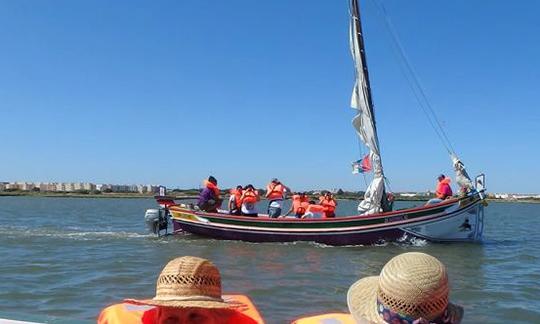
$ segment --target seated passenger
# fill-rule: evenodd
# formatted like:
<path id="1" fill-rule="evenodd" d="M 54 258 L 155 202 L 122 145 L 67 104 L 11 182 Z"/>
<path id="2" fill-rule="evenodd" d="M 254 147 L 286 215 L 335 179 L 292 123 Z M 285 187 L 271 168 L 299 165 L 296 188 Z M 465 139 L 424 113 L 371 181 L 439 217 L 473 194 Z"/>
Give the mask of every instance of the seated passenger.
<path id="1" fill-rule="evenodd" d="M 437 179 L 438 181 L 435 193 L 436 197 L 436 198 L 431 199 L 425 204 L 427 205 L 439 203 L 446 199 L 447 199 L 451 198 L 453 194 L 452 190 L 450 186 L 451 179 L 442 174 L 440 175 L 439 175 Z"/>
<path id="2" fill-rule="evenodd" d="M 250 184 L 245 187 L 241 197 L 241 212 L 243 216 L 257 217 L 258 215 L 256 207 L 256 203 L 260 200 L 259 192 L 253 187 L 254 186 Z"/>
<path id="3" fill-rule="evenodd" d="M 220 197 L 220 191 L 217 185 L 217 180 L 213 176 L 209 176 L 209 178 L 204 181 L 204 187 L 200 193 L 197 205 L 202 211 L 211 212 L 217 212 L 217 209 L 221 207 L 222 201 Z"/>
<path id="4" fill-rule="evenodd" d="M 122 303 L 109 306 L 102 310 L 97 320 L 97 324 L 155 324 L 188 323 L 210 324 L 263 323 L 262 318 L 246 296 L 234 295 L 222 296 L 221 278 L 218 268 L 208 260 L 189 256 L 172 259 L 162 270 L 157 281 L 156 294 L 152 299 L 127 299 Z"/>
<path id="5" fill-rule="evenodd" d="M 232 215 L 241 215 L 241 208 L 242 202 L 241 200 L 243 189 L 241 185 L 237 185 L 236 189 L 231 189 L 230 194 L 228 206 L 229 212 Z"/>
<path id="6" fill-rule="evenodd" d="M 323 218 L 331 218 L 335 217 L 335 210 L 337 206 L 337 202 L 334 198 L 331 192 L 328 191 L 324 193 L 324 195 L 319 198 L 319 204 L 324 207 L 325 207 L 325 212 L 324 210 Z"/>
<path id="7" fill-rule="evenodd" d="M 302 193 L 297 192 L 292 196 L 291 200 L 292 200 L 290 209 L 289 210 L 285 215 L 286 216 L 293 212 L 297 218 L 301 218 L 303 216 L 306 211 L 306 209 L 309 205 L 307 196 L 306 192 Z"/>
<path id="8" fill-rule="evenodd" d="M 321 205 L 315 203 L 315 201 L 309 201 L 309 203 L 304 214 L 301 218 L 303 219 L 308 218 L 315 218 L 319 219 L 320 218 L 324 218 L 324 214 L 327 209 L 327 208 Z"/>

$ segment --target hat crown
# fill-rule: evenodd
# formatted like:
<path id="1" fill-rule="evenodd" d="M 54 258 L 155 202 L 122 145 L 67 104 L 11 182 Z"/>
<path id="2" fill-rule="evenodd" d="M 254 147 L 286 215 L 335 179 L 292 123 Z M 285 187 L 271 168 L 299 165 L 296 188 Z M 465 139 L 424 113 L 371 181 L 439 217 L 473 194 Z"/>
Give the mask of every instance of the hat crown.
<path id="1" fill-rule="evenodd" d="M 159 276 L 157 282 L 155 299 L 168 300 L 180 299 L 198 296 L 220 299 L 222 294 L 221 287 L 221 278 L 218 268 L 210 261 L 201 258 L 188 256 L 174 259 L 165 266 Z"/>
<path id="2" fill-rule="evenodd" d="M 413 252 L 399 255 L 391 259 L 383 268 L 379 277 L 377 296 L 380 302 L 394 311 L 408 316 L 412 318 L 420 318 L 433 319 L 440 315 L 448 307 L 448 297 L 449 291 L 448 278 L 445 266 L 440 261 L 433 257 L 423 253 Z"/>

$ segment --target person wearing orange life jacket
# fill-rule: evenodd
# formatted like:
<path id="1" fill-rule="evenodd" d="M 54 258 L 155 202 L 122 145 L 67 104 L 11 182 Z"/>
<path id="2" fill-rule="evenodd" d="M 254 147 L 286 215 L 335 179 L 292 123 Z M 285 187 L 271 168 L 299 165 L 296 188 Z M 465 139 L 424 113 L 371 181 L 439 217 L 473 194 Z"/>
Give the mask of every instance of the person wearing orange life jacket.
<path id="1" fill-rule="evenodd" d="M 198 201 L 197 206 L 202 210 L 208 212 L 217 212 L 217 209 L 221 207 L 222 200 L 220 196 L 220 191 L 217 185 L 217 180 L 214 176 L 209 176 L 209 178 L 203 182 L 205 187 L 201 190 Z"/>
<path id="2" fill-rule="evenodd" d="M 450 186 L 451 179 L 442 174 L 440 175 L 439 175 L 437 179 L 438 181 L 435 192 L 436 198 L 431 199 L 425 204 L 427 205 L 439 203 L 447 199 L 451 198 L 453 194 L 452 190 Z"/>
<path id="3" fill-rule="evenodd" d="M 325 210 L 323 213 L 323 218 L 331 218 L 335 217 L 335 210 L 337 206 L 337 202 L 333 197 L 332 193 L 328 191 L 326 192 L 325 192 L 323 196 L 319 197 L 319 204 L 325 208 Z"/>
<path id="4" fill-rule="evenodd" d="M 243 189 L 241 185 L 237 185 L 236 189 L 231 189 L 230 194 L 228 206 L 229 212 L 232 215 L 241 215 L 241 208 L 242 202 L 241 200 Z"/>
<path id="5" fill-rule="evenodd" d="M 284 215 L 286 216 L 290 214 L 290 213 L 294 213 L 297 218 L 301 218 L 304 214 L 309 204 L 307 195 L 304 191 L 303 193 L 295 193 L 292 197 L 292 201 L 291 206 L 287 213 Z"/>
<path id="6" fill-rule="evenodd" d="M 273 178 L 266 188 L 266 192 L 265 196 L 269 201 L 267 210 L 268 214 L 271 218 L 276 218 L 280 216 L 282 211 L 282 207 L 283 201 L 285 197 L 286 192 L 291 190 L 283 184 L 276 178 Z"/>
<path id="7" fill-rule="evenodd" d="M 247 296 L 239 295 L 222 295 L 220 273 L 216 266 L 209 261 L 201 258 L 187 256 L 174 259 L 164 267 L 157 281 L 155 298 L 142 300 L 134 299 L 127 299 L 122 303 L 109 306 L 102 310 L 97 320 L 97 324 L 133 324 L 138 323 L 151 324 L 189 323 L 212 324 L 229 324 L 238 323 L 250 324 L 265 323 Z"/>
<path id="8" fill-rule="evenodd" d="M 254 185 L 248 184 L 244 189 L 241 198 L 241 212 L 243 216 L 255 217 L 259 216 L 256 208 L 256 204 L 260 199 L 259 192 L 252 186 Z"/>
<path id="9" fill-rule="evenodd" d="M 316 202 L 312 200 L 313 201 L 309 201 L 309 203 L 304 214 L 301 218 L 303 219 L 310 218 L 315 218 L 319 219 L 320 218 L 324 218 L 324 214 L 327 209 L 327 208 L 319 204 L 316 204 Z"/>

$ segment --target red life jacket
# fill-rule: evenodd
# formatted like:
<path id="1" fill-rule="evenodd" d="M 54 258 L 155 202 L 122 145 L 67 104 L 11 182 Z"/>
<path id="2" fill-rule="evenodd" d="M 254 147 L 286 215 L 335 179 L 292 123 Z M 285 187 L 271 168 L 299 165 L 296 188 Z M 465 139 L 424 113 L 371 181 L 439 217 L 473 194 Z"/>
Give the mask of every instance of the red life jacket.
<path id="1" fill-rule="evenodd" d="M 335 211 L 337 204 L 337 202 L 333 199 L 334 198 L 322 196 L 324 197 L 320 197 L 320 205 L 321 205 L 326 208 L 325 209 L 324 213 L 324 217 L 334 217 L 335 215 Z"/>
<path id="2" fill-rule="evenodd" d="M 307 199 L 303 199 L 300 195 L 293 195 L 292 199 L 293 211 L 296 214 L 303 215 L 306 211 L 307 205 L 308 207 Z"/>

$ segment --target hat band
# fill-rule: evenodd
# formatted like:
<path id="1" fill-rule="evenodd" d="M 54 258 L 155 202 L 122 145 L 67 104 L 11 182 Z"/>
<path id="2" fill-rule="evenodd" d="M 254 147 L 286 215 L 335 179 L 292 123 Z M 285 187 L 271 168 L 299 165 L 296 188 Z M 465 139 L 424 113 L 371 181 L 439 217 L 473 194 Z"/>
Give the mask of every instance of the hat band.
<path id="1" fill-rule="evenodd" d="M 225 301 L 221 298 L 217 298 L 208 296 L 197 295 L 193 295 L 195 296 L 157 296 L 153 298 L 153 300 L 160 301 L 210 301 L 223 302 Z"/>
<path id="2" fill-rule="evenodd" d="M 431 320 L 427 320 L 422 318 L 412 318 L 407 316 L 407 315 L 396 312 L 391 309 L 387 307 L 377 298 L 377 311 L 384 321 L 388 323 L 393 323 L 395 322 L 411 324 L 454 324 L 451 318 L 448 314 L 448 306 L 440 316 L 435 319 Z"/>

